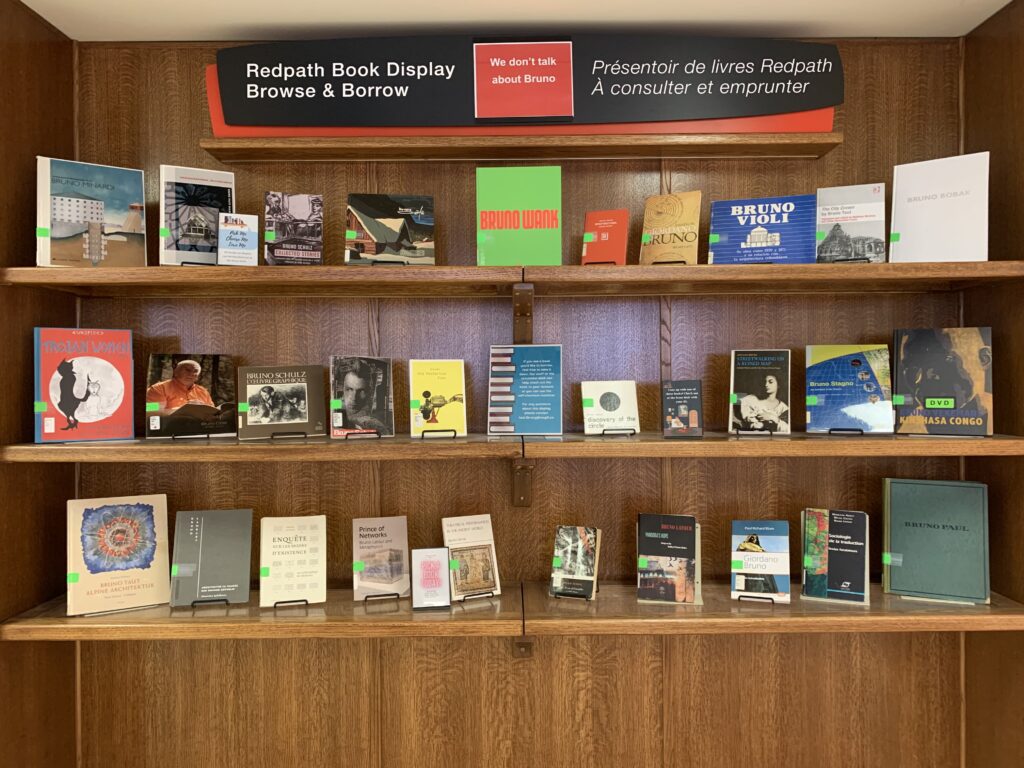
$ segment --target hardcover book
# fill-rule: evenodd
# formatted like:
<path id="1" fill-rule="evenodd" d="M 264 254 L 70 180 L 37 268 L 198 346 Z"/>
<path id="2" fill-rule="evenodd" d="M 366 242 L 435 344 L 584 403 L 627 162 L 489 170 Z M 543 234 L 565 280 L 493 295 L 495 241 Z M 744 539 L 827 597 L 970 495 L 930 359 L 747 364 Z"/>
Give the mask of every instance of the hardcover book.
<path id="1" fill-rule="evenodd" d="M 392 362 L 390 358 L 331 356 L 330 361 L 330 400 L 331 438 L 365 435 L 394 436 L 395 432 L 392 387 Z"/>
<path id="2" fill-rule="evenodd" d="M 38 266 L 102 267 L 146 267 L 145 202 L 143 171 L 38 156 L 37 161 L 37 202 L 36 249 Z"/>
<path id="3" fill-rule="evenodd" d="M 698 242 L 701 208 L 701 191 L 658 195 L 646 199 L 639 263 L 643 265 L 665 263 L 697 264 Z"/>
<path id="4" fill-rule="evenodd" d="M 730 431 L 788 434 L 791 430 L 789 403 L 790 399 L 790 350 L 733 350 L 731 361 L 730 400 Z"/>
<path id="5" fill-rule="evenodd" d="M 640 424 L 635 381 L 585 381 L 581 383 L 582 406 L 585 431 L 586 435 L 599 435 L 607 433 L 640 432 Z"/>
<path id="6" fill-rule="evenodd" d="M 296 517 L 264 517 L 261 521 L 260 576 L 260 607 L 274 607 L 279 604 L 298 603 L 314 604 L 326 602 L 327 527 L 325 515 Z"/>
<path id="7" fill-rule="evenodd" d="M 131 331 L 72 328 L 34 328 L 35 443 L 130 439 L 134 438 L 132 340 Z"/>
<path id="8" fill-rule="evenodd" d="M 278 366 L 274 367 L 239 367 L 238 372 L 238 439 L 268 439 L 274 437 L 313 437 L 325 435 L 324 371 L 322 366 Z"/>
<path id="9" fill-rule="evenodd" d="M 898 434 L 993 436 L 993 361 L 991 327 L 968 327 L 963 328 L 896 330 L 894 344 L 896 363 L 895 390 L 894 397 Z"/>
<path id="10" fill-rule="evenodd" d="M 625 209 L 587 212 L 585 219 L 581 263 L 585 265 L 590 264 L 606 264 L 625 265 L 628 239 L 629 221 L 629 211 Z"/>
<path id="11" fill-rule="evenodd" d="M 810 433 L 827 433 L 834 431 L 869 433 L 892 433 L 894 428 L 894 415 L 892 402 L 889 351 L 887 345 L 812 345 L 806 347 L 806 431 Z"/>
<path id="12" fill-rule="evenodd" d="M 989 152 L 976 153 L 895 166 L 894 171 L 890 257 L 890 262 L 937 262 L 986 261 L 988 257 L 988 220 Z"/>
<path id="13" fill-rule="evenodd" d="M 667 380 L 662 382 L 663 436 L 669 438 L 703 437 L 702 384 L 700 380 Z"/>
<path id="14" fill-rule="evenodd" d="M 863 262 L 881 263 L 886 261 L 885 234 L 885 183 L 819 188 L 817 198 L 816 240 L 817 244 L 816 257 L 818 263 L 848 263 Z"/>
<path id="15" fill-rule="evenodd" d="M 758 600 L 776 603 L 787 603 L 791 602 L 789 546 L 789 526 L 787 521 L 732 521 L 731 600 Z"/>
<path id="16" fill-rule="evenodd" d="M 217 264 L 223 266 L 259 266 L 259 231 L 258 216 L 235 213 L 221 213 L 218 217 L 218 233 Z"/>
<path id="17" fill-rule="evenodd" d="M 477 264 L 483 266 L 561 265 L 562 261 L 562 220 L 561 168 L 557 166 L 534 167 L 479 167 L 476 171 L 477 227 Z"/>
<path id="18" fill-rule="evenodd" d="M 866 604 L 870 603 L 868 517 L 865 512 L 809 508 L 802 512 L 803 568 L 802 597 L 807 599 Z"/>
<path id="19" fill-rule="evenodd" d="M 323 263 L 323 199 L 321 194 L 295 194 L 280 192 L 266 192 L 264 215 L 265 261 L 267 265 L 319 265 Z"/>
<path id="20" fill-rule="evenodd" d="M 582 597 L 590 600 L 596 596 L 601 535 L 600 529 L 582 526 L 558 526 L 555 535 L 554 553 L 548 594 L 558 597 Z"/>
<path id="21" fill-rule="evenodd" d="M 490 515 L 484 514 L 470 516 L 443 518 L 442 523 L 444 545 L 449 549 L 451 563 L 450 574 L 451 596 L 453 601 L 462 601 L 476 596 L 499 595 L 501 590 Z"/>
<path id="22" fill-rule="evenodd" d="M 129 609 L 169 603 L 170 589 L 167 538 L 167 504 L 165 494 L 69 500 L 67 504 L 67 612 L 69 616 Z"/>
<path id="23" fill-rule="evenodd" d="M 235 399 L 236 388 L 234 370 L 230 358 L 224 355 L 180 354 L 153 354 L 149 357 L 145 398 L 146 438 L 201 437 L 236 434 L 237 403 Z"/>
<path id="24" fill-rule="evenodd" d="M 562 435 L 562 396 L 561 345 L 533 345 L 506 345 L 490 347 L 490 367 L 488 405 L 488 433 L 495 435 Z"/>
<path id="25" fill-rule="evenodd" d="M 435 265 L 434 200 L 432 196 L 365 194 L 349 194 L 346 223 L 345 262 L 352 265 L 382 263 L 414 265 Z"/>
<path id="26" fill-rule="evenodd" d="M 219 227 L 220 215 L 233 212 L 235 173 L 165 165 L 160 165 L 161 210 L 160 225 L 160 265 L 198 264 L 213 265 L 218 263 Z"/>
<path id="27" fill-rule="evenodd" d="M 464 360 L 409 360 L 410 389 L 410 433 L 412 437 L 428 436 L 451 437 L 452 431 L 457 438 L 467 436 L 467 417 L 465 401 L 465 383 Z"/>
<path id="28" fill-rule="evenodd" d="M 883 560 L 883 585 L 886 592 L 913 598 L 982 604 L 990 601 L 987 485 L 979 483 L 943 481 L 901 480 L 887 478 L 884 485 L 885 517 Z"/>
<path id="29" fill-rule="evenodd" d="M 817 200 L 815 195 L 795 195 L 783 197 L 718 201 L 711 203 L 711 230 L 708 262 L 712 264 L 816 263 L 815 225 L 817 213 Z"/>
<path id="30" fill-rule="evenodd" d="M 411 553 L 412 573 L 412 601 L 413 609 L 448 608 L 451 603 L 450 587 L 447 576 L 450 568 L 449 550 L 446 546 L 438 548 L 413 549 Z"/>
<path id="31" fill-rule="evenodd" d="M 171 606 L 185 606 L 207 602 L 247 603 L 249 599 L 252 540 L 252 509 L 234 509 L 233 510 L 179 511 L 176 517 L 173 559 L 171 567 Z"/>
<path id="32" fill-rule="evenodd" d="M 356 601 L 365 601 L 368 597 L 386 595 L 409 596 L 411 583 L 408 549 L 407 522 L 405 515 L 396 517 L 356 518 L 352 521 L 353 560 L 353 596 Z"/>
<path id="33" fill-rule="evenodd" d="M 700 526 L 695 517 L 682 515 L 640 514 L 637 521 L 638 587 L 637 597 L 640 602 L 663 602 L 701 605 L 701 551 Z"/>

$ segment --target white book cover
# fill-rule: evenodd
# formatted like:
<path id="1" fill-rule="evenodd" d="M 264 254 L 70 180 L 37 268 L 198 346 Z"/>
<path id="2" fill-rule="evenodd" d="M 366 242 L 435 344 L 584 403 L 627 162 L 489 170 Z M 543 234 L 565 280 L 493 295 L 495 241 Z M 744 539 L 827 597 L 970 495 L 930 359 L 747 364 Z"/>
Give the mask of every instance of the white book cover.
<path id="1" fill-rule="evenodd" d="M 816 259 L 818 263 L 853 263 L 862 262 L 881 263 L 886 261 L 885 194 L 885 183 L 877 183 L 824 188 L 819 188 L 817 193 L 816 244 Z"/>
<path id="2" fill-rule="evenodd" d="M 450 589 L 448 578 L 450 562 L 448 547 L 412 549 L 412 599 L 413 609 L 423 609 L 449 607 L 451 602 Z"/>
<path id="3" fill-rule="evenodd" d="M 463 601 L 468 597 L 491 594 L 500 595 L 500 583 L 490 515 L 483 514 L 470 516 L 443 518 L 442 525 L 444 544 L 449 550 L 453 567 L 449 570 L 452 600 Z"/>
<path id="4" fill-rule="evenodd" d="M 353 560 L 353 596 L 356 601 L 363 601 L 373 595 L 396 595 L 407 598 L 410 594 L 410 572 L 407 530 L 407 520 L 405 516 L 356 518 L 352 522 Z"/>
<path id="5" fill-rule="evenodd" d="M 296 517 L 262 518 L 261 525 L 260 569 L 260 607 L 273 607 L 279 603 L 306 603 L 313 604 L 326 602 L 326 575 L 327 541 L 326 515 Z"/>
<path id="6" fill-rule="evenodd" d="M 640 433 L 640 425 L 636 386 L 636 381 L 583 381 L 581 385 L 583 417 L 586 435 L 600 435 L 606 432 L 619 433 L 631 430 L 635 433 Z"/>
<path id="7" fill-rule="evenodd" d="M 233 213 L 221 212 L 218 217 L 218 235 L 217 264 L 224 266 L 259 266 L 259 227 L 258 216 Z"/>
<path id="8" fill-rule="evenodd" d="M 788 521 L 759 520 L 745 521 L 733 520 L 731 534 L 731 576 L 730 595 L 732 600 L 746 600 L 777 603 L 791 603 L 789 539 Z"/>
<path id="9" fill-rule="evenodd" d="M 160 165 L 160 265 L 200 264 L 217 265 L 219 214 L 233 212 L 235 189 L 234 173 L 211 170 Z"/>
<path id="10" fill-rule="evenodd" d="M 971 154 L 895 166 L 894 174 L 890 252 L 890 262 L 963 262 L 988 260 L 989 152 Z"/>

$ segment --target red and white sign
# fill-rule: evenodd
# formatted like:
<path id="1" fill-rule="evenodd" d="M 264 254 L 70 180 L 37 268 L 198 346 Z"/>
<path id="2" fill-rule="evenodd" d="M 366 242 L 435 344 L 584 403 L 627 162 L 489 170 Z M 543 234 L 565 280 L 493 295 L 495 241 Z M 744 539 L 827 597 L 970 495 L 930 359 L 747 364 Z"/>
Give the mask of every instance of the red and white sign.
<path id="1" fill-rule="evenodd" d="M 475 105 L 475 118 L 518 118 L 573 117 L 572 42 L 474 43 Z"/>

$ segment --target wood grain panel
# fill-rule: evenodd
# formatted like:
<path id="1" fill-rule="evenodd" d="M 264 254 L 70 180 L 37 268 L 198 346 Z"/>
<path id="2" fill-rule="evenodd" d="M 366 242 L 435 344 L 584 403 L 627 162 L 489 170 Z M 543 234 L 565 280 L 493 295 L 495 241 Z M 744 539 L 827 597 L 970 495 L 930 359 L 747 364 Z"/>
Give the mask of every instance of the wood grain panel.
<path id="1" fill-rule="evenodd" d="M 1014 768 L 1024 764 L 1024 712 L 1021 707 L 1020 692 L 1024 679 L 1024 633 L 1019 632 L 996 636 L 969 632 L 965 637 L 966 717 L 966 766 L 984 768 Z"/>
<path id="2" fill-rule="evenodd" d="M 70 768 L 75 765 L 75 643 L 39 643 L 31 642 L 23 644 L 5 643 L 0 654 L 0 680 L 4 693 L 0 706 L 0 764 L 14 766 L 60 768 Z"/>

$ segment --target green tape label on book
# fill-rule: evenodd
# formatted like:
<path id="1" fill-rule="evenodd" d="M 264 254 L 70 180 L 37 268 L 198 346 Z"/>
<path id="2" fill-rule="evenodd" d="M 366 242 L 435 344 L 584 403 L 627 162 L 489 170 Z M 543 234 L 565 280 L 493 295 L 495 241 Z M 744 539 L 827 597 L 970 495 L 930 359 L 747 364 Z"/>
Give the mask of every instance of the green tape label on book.
<path id="1" fill-rule="evenodd" d="M 815 236 L 817 241 L 822 241 L 826 238 L 827 234 L 826 232 L 820 231 L 816 231 Z"/>
<path id="2" fill-rule="evenodd" d="M 243 413 L 247 413 L 249 410 L 249 406 L 248 402 L 238 403 L 238 412 Z"/>
<path id="3" fill-rule="evenodd" d="M 48 408 L 47 402 L 43 401 L 34 401 L 34 413 L 43 413 L 47 412 Z"/>
<path id="4" fill-rule="evenodd" d="M 552 568 L 560 568 L 562 565 L 562 558 L 558 556 L 554 556 L 552 562 Z"/>
<path id="5" fill-rule="evenodd" d="M 735 393 L 731 393 L 730 396 L 729 400 L 730 404 L 736 404 L 738 401 L 738 395 Z"/>
<path id="6" fill-rule="evenodd" d="M 66 579 L 68 584 L 78 583 L 80 579 L 79 573 L 75 572 L 67 573 Z"/>
<path id="7" fill-rule="evenodd" d="M 584 398 L 582 401 L 582 408 L 594 408 L 594 402 L 592 398 Z"/>
<path id="8" fill-rule="evenodd" d="M 416 410 L 420 408 L 421 402 L 419 399 L 410 400 L 410 410 Z"/>
<path id="9" fill-rule="evenodd" d="M 164 238 L 170 237 L 170 229 L 162 226 L 159 230 L 159 237 Z"/>
<path id="10" fill-rule="evenodd" d="M 813 560 L 811 555 L 804 555 L 804 568 L 809 569 L 813 567 Z"/>
<path id="11" fill-rule="evenodd" d="M 260 566 L 260 578 L 266 578 L 270 576 L 270 566 Z"/>
<path id="12" fill-rule="evenodd" d="M 276 232 L 270 231 L 266 231 L 264 235 L 265 242 L 275 242 L 276 238 Z"/>
<path id="13" fill-rule="evenodd" d="M 453 571 L 458 570 L 460 566 L 459 560 L 455 559 L 449 559 L 449 569 Z"/>
<path id="14" fill-rule="evenodd" d="M 806 398 L 806 406 L 814 406 L 818 405 L 818 397 L 815 395 L 808 395 Z"/>
<path id="15" fill-rule="evenodd" d="M 39 238 L 46 238 L 50 237 L 50 232 L 49 228 L 43 227 L 36 227 L 36 236 Z"/>
<path id="16" fill-rule="evenodd" d="M 153 402 L 147 402 L 145 405 L 146 412 L 153 412 L 159 410 L 159 403 Z"/>
<path id="17" fill-rule="evenodd" d="M 648 558 L 644 557 L 638 557 L 638 568 L 642 569 L 646 569 L 648 566 Z"/>
<path id="18" fill-rule="evenodd" d="M 359 573 L 365 570 L 365 561 L 354 561 L 352 567 L 353 573 Z"/>
<path id="19" fill-rule="evenodd" d="M 642 244 L 647 244 L 653 241 L 653 237 L 650 233 L 642 233 L 641 240 Z"/>
<path id="20" fill-rule="evenodd" d="M 890 234 L 890 242 L 893 243 L 900 242 L 901 237 L 900 233 L 894 232 Z"/>
<path id="21" fill-rule="evenodd" d="M 731 566 L 732 570 L 741 570 L 743 567 L 743 560 L 731 560 Z"/>
<path id="22" fill-rule="evenodd" d="M 343 410 L 343 401 L 340 399 L 330 399 L 330 406 L 331 410 Z"/>
<path id="23" fill-rule="evenodd" d="M 720 242 L 720 235 L 713 233 L 709 235 L 709 244 L 714 245 Z"/>
<path id="24" fill-rule="evenodd" d="M 595 233 L 585 232 L 583 234 L 583 242 L 586 243 L 594 242 L 596 238 Z"/>
<path id="25" fill-rule="evenodd" d="M 353 230 L 346 230 L 345 234 L 346 240 L 355 240 L 357 236 L 357 232 Z"/>
<path id="26" fill-rule="evenodd" d="M 905 403 L 905 396 L 896 394 L 897 395 L 893 395 L 892 401 L 895 406 L 903 406 Z"/>
<path id="27" fill-rule="evenodd" d="M 172 564 L 171 569 L 171 576 L 173 577 L 177 577 L 178 575 L 178 565 L 176 564 Z"/>

